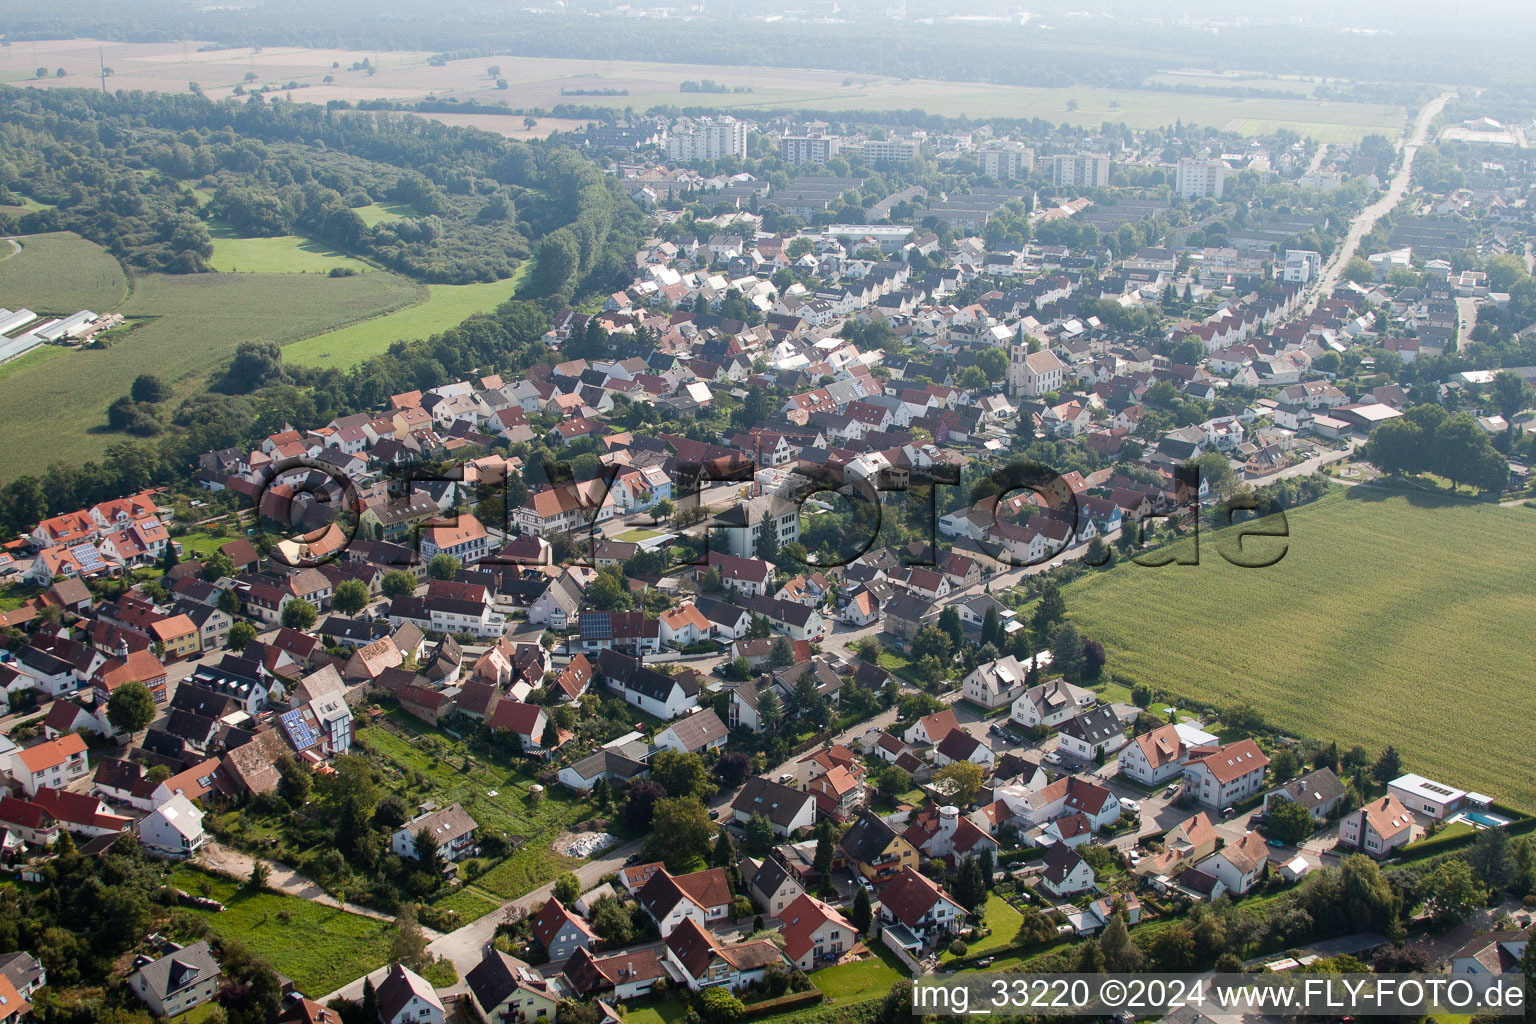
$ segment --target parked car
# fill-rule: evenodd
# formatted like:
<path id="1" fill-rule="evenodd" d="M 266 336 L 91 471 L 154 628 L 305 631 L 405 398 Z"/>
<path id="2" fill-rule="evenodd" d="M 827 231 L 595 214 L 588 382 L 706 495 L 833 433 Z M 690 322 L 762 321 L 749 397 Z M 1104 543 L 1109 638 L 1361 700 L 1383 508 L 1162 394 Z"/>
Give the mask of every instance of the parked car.
<path id="1" fill-rule="evenodd" d="M 1223 819 L 1231 819 L 1236 813 L 1234 808 L 1229 806 L 1225 808 L 1221 812 Z"/>
<path id="2" fill-rule="evenodd" d="M 708 819 L 712 821 L 718 820 L 721 812 L 717 809 L 711 809 L 708 813 Z"/>
<path id="3" fill-rule="evenodd" d="M 644 854 L 638 853 L 631 855 L 625 859 L 624 864 L 626 866 L 632 866 L 641 862 Z"/>
<path id="4" fill-rule="evenodd" d="M 1174 782 L 1167 787 L 1164 794 L 1171 797 L 1178 793 L 1180 786 L 1180 782 Z"/>
<path id="5" fill-rule="evenodd" d="M 1046 763 L 1053 764 L 1061 764 L 1061 759 L 1060 755 L 1053 751 L 1046 754 L 1043 759 Z"/>
<path id="6" fill-rule="evenodd" d="M 1122 808 L 1139 814 L 1141 807 L 1140 803 L 1135 800 L 1128 799 L 1120 801 Z"/>
<path id="7" fill-rule="evenodd" d="M 1127 854 L 1128 863 L 1133 867 L 1139 864 L 1141 859 L 1141 856 L 1139 852 L 1133 849 Z"/>
<path id="8" fill-rule="evenodd" d="M 795 775 L 791 772 L 787 772 L 781 774 L 778 778 L 778 782 L 783 785 L 787 785 L 795 781 Z"/>

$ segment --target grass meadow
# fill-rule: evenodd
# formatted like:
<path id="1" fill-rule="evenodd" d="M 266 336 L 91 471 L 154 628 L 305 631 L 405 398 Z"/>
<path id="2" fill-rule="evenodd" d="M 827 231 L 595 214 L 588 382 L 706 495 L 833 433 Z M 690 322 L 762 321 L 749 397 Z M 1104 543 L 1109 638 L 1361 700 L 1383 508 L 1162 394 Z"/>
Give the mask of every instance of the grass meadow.
<path id="1" fill-rule="evenodd" d="M 459 285 L 435 284 L 420 286 L 426 293 L 425 300 L 390 313 L 311 337 L 284 347 L 284 361 L 326 368 L 346 368 L 385 352 L 395 342 L 424 338 L 458 324 L 476 313 L 488 313 L 513 296 L 523 276 L 532 265 L 530 261 L 522 264 L 512 278 L 496 282 Z"/>
<path id="2" fill-rule="evenodd" d="M 298 990 L 313 998 L 331 991 L 388 961 L 390 944 L 390 924 L 291 896 L 274 892 L 254 893 L 239 882 L 180 864 L 171 873 L 172 884 L 191 893 L 215 898 L 226 906 L 222 913 L 188 907 L 188 912 L 205 917 L 217 935 L 242 941 L 255 953 L 267 959 L 277 971 L 293 979 Z"/>
<path id="3" fill-rule="evenodd" d="M 214 251 L 210 262 L 216 271 L 227 273 L 306 274 L 324 274 L 335 268 L 347 268 L 361 274 L 375 269 L 367 263 L 331 248 L 323 243 L 291 235 L 262 238 L 248 238 L 215 234 Z"/>
<path id="4" fill-rule="evenodd" d="M 1199 565 L 1148 568 L 1124 562 L 1071 584 L 1064 592 L 1070 618 L 1088 636 L 1105 644 L 1111 671 L 1143 679 L 1173 695 L 1221 706 L 1250 705 L 1280 729 L 1380 752 L 1389 743 L 1401 752 L 1405 769 L 1526 808 L 1536 808 L 1536 749 L 1530 744 L 1528 724 L 1536 715 L 1536 653 L 1526 640 L 1536 612 L 1536 517 L 1526 508 L 1505 508 L 1444 496 L 1357 487 L 1338 489 L 1318 502 L 1287 512 L 1289 537 L 1284 558 L 1268 568 L 1242 569 L 1225 562 L 1216 549 L 1233 541 L 1231 532 L 1203 533 Z M 1251 539 L 1245 547 L 1262 551 L 1280 541 Z"/>

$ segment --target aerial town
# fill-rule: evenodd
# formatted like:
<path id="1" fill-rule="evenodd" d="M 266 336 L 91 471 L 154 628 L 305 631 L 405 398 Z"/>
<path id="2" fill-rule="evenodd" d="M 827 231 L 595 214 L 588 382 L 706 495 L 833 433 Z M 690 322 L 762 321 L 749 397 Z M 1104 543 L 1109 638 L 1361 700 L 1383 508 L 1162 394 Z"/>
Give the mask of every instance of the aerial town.
<path id="1" fill-rule="evenodd" d="M 270 356 L 241 431 L 139 472 L 110 455 L 90 482 L 40 451 L 0 492 L 0 1021 L 484 1022 L 896 1024 L 913 980 L 948 972 L 1410 972 L 1529 976 L 1536 879 L 1528 701 L 1455 660 L 1484 598 L 1444 585 L 1370 615 L 1440 656 L 1408 690 L 1344 695 L 1347 676 L 1396 655 L 1349 616 L 1380 596 L 1372 571 L 1320 537 L 1317 524 L 1341 520 L 1406 562 L 1414 542 L 1388 514 L 1443 515 L 1526 550 L 1536 441 L 1536 167 L 1527 140 L 1536 122 L 1493 119 L 1469 96 L 1442 94 L 1412 111 L 1401 136 L 1323 142 L 1282 128 L 1257 134 L 1171 123 L 1160 129 L 651 112 L 589 118 L 539 144 L 591 163 L 591 187 L 640 227 L 621 254 L 578 216 L 527 251 L 547 295 L 521 304 L 499 350 L 434 335 L 431 359 L 397 343 L 367 388 L 292 374 Z M 10 287 L 1 279 L 0 364 L 61 366 L 154 328 Z M 166 411 L 170 387 L 146 369 L 100 427 L 136 437 L 203 438 Z M 1185 658 L 1220 662 L 1227 647 L 1256 647 L 1284 678 L 1272 683 L 1241 663 L 1192 679 Z M 6 227 L 22 260 L 38 228 L 32 200 Z M 227 220 L 241 200 L 209 162 L 205 189 Z M 242 343 L 230 373 L 258 373 L 256 343 Z M 1152 643 L 1185 607 L 1190 631 Z M 1230 606 L 1250 602 L 1269 602 L 1258 626 Z M 0 160 L 0 192 L 29 193 Z"/>

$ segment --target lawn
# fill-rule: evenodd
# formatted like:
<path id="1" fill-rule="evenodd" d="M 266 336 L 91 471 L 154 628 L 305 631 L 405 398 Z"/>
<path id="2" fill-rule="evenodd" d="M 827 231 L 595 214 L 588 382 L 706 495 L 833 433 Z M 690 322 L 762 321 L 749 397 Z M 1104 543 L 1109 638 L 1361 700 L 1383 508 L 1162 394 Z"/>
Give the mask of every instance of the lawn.
<path id="1" fill-rule="evenodd" d="M 69 231 L 18 237 L 22 250 L 0 261 L 0 296 L 7 307 L 13 309 L 28 308 L 40 314 L 68 315 L 85 308 L 101 314 L 116 308 L 128 295 L 128 281 L 118 261 L 103 248 Z M 5 245 L 6 252 L 14 252 L 9 245 Z"/>
<path id="2" fill-rule="evenodd" d="M 1359 742 L 1374 754 L 1390 743 L 1401 753 L 1405 769 L 1527 808 L 1536 806 L 1536 752 L 1526 740 L 1526 725 L 1536 713 L 1536 693 L 1528 684 L 1536 670 L 1536 654 L 1525 641 L 1536 607 L 1530 581 L 1536 570 L 1536 521 L 1526 509 L 1508 509 L 1442 496 L 1357 487 L 1337 490 L 1320 501 L 1288 512 L 1289 534 L 1285 556 L 1270 568 L 1238 569 L 1217 555 L 1218 544 L 1231 545 L 1232 535 L 1204 534 L 1199 565 L 1147 568 L 1126 562 L 1073 583 L 1064 593 L 1071 620 L 1088 636 L 1106 645 L 1110 670 L 1125 672 L 1179 696 L 1220 706 L 1249 705 L 1278 727 L 1348 746 Z M 1260 539 L 1245 546 L 1260 549 L 1278 542 Z M 1457 699 L 1451 689 L 1477 695 Z"/>
<path id="3" fill-rule="evenodd" d="M 473 314 L 490 312 L 513 295 L 522 276 L 532 265 L 531 261 L 521 265 L 513 278 L 498 282 L 457 285 L 436 284 L 421 286 L 426 298 L 390 313 L 288 345 L 284 349 L 284 361 L 324 367 L 346 368 L 386 351 L 395 342 L 421 339 L 458 324 Z"/>
<path id="4" fill-rule="evenodd" d="M 623 542 L 637 543 L 638 542 L 662 535 L 660 531 L 641 528 L 636 528 L 618 535 L 613 539 Z"/>
<path id="5" fill-rule="evenodd" d="M 969 947 L 969 955 L 975 956 L 1013 943 L 1016 939 L 1024 916 L 1004 899 L 994 893 L 989 895 L 985 907 L 985 920 L 992 933 Z"/>
<path id="6" fill-rule="evenodd" d="M 862 961 L 825 968 L 811 973 L 809 978 L 828 998 L 843 1002 L 854 1003 L 884 996 L 893 982 L 905 976 L 905 972 L 899 968 L 893 954 L 879 944 L 867 944 L 874 957 Z"/>
<path id="7" fill-rule="evenodd" d="M 53 461 L 74 465 L 99 456 L 126 436 L 105 431 L 105 411 L 139 373 L 154 372 L 177 389 L 171 406 L 203 388 L 209 375 L 225 366 L 241 340 L 295 341 L 338 326 L 376 316 L 409 303 L 420 287 L 394 274 L 375 272 L 335 280 L 321 275 L 259 274 L 142 275 L 118 310 L 133 320 L 108 334 L 109 348 L 85 348 L 29 365 L 0 379 L 0 428 L 7 440 L 0 448 L 0 481 L 41 469 Z M 24 257 L 0 263 L 0 272 Z"/>
<path id="8" fill-rule="evenodd" d="M 625 1024 L 674 1024 L 683 1018 L 687 1008 L 685 1000 L 680 997 L 669 997 L 661 999 L 648 1000 L 642 1004 L 631 1006 L 625 1016 Z"/>
<path id="9" fill-rule="evenodd" d="M 418 216 L 409 204 L 394 203 L 376 204 L 354 208 L 353 212 L 357 213 L 368 227 L 372 227 L 385 221 Z"/>
<path id="10" fill-rule="evenodd" d="M 216 271 L 232 273 L 279 273 L 283 274 L 316 273 L 324 274 L 335 268 L 349 268 L 359 273 L 374 270 L 369 264 L 338 251 L 322 243 L 291 235 L 262 238 L 246 238 L 216 234 L 213 241 L 214 251 L 210 263 Z"/>
<path id="11" fill-rule="evenodd" d="M 294 979 L 298 989 L 311 997 L 326 993 L 387 962 L 389 947 L 389 924 L 279 893 L 253 894 L 237 882 L 181 864 L 171 871 L 171 884 L 194 894 L 205 894 L 225 904 L 223 913 L 184 908 L 207 919 L 218 936 L 242 940 L 252 951 L 270 961 L 276 970 Z"/>

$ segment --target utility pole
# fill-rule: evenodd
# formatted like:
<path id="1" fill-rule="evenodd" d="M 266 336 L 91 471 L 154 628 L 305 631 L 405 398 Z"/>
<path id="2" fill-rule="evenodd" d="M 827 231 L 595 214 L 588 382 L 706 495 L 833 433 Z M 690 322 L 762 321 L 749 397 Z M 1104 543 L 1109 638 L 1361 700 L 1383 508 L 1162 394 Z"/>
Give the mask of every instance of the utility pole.
<path id="1" fill-rule="evenodd" d="M 104 61 L 104 47 L 99 47 L 99 60 L 101 87 L 103 94 L 107 94 L 106 75 L 106 71 Z"/>

